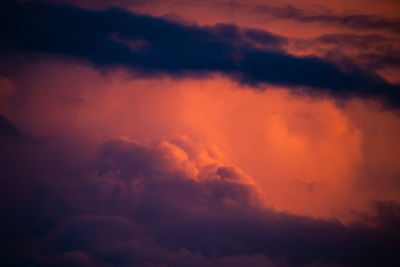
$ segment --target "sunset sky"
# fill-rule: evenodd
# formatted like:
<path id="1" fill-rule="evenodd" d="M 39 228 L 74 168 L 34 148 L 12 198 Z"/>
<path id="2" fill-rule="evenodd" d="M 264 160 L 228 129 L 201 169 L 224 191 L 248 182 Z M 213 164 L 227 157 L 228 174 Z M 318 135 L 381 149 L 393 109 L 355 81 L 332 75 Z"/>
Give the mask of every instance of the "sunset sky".
<path id="1" fill-rule="evenodd" d="M 400 266 L 400 50 L 400 0 L 282 0 L 2 0 L 0 4 L 0 222 L 0 266 L 173 266 L 225 267 L 278 266 Z"/>

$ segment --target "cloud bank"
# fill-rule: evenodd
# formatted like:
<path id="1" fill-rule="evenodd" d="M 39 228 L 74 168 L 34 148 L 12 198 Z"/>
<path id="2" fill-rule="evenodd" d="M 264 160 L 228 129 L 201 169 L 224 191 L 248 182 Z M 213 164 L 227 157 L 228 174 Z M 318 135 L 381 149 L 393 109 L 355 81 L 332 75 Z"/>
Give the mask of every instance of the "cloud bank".
<path id="1" fill-rule="evenodd" d="M 11 266 L 316 266 L 399 266 L 398 245 L 400 238 L 400 169 L 399 116 L 391 110 L 377 108 L 371 98 L 391 108 L 399 107 L 397 68 L 396 19 L 378 15 L 363 5 L 352 14 L 355 2 L 346 2 L 346 8 L 331 11 L 338 2 L 321 7 L 313 7 L 313 0 L 304 0 L 298 7 L 270 2 L 271 6 L 255 1 L 130 1 L 31 1 L 2 1 L 0 12 L 0 191 L 0 266 Z M 182 20 L 170 14 L 172 9 Z M 347 100 L 345 105 L 338 105 L 342 99 Z"/>
<path id="2" fill-rule="evenodd" d="M 1 264 L 53 266 L 213 266 L 322 266 L 346 265 L 353 266 L 396 266 L 399 261 L 396 244 L 399 237 L 400 209 L 396 204 L 376 203 L 376 215 L 360 217 L 359 223 L 346 226 L 337 221 L 299 216 L 277 211 L 265 205 L 251 178 L 235 167 L 221 164 L 208 149 L 184 136 L 166 140 L 153 141 L 147 144 L 127 139 L 108 140 L 96 147 L 92 153 L 86 153 L 89 147 L 71 137 L 67 141 L 59 138 L 36 142 L 24 137 L 8 136 L 1 139 L 2 182 L 9 181 L 1 189 L 1 212 L 7 215 L 1 224 L 2 250 L 0 260 Z"/>
<path id="3" fill-rule="evenodd" d="M 117 8 L 101 11 L 87 10 L 68 5 L 54 5 L 46 3 L 23 3 L 6 1 L 3 5 L 1 17 L 4 25 L 1 29 L 3 57 L 11 52 L 36 53 L 47 53 L 68 56 L 90 62 L 101 67 L 122 66 L 146 76 L 165 74 L 176 76 L 188 75 L 196 75 L 215 72 L 223 73 L 242 83 L 257 85 L 267 83 L 296 88 L 307 88 L 309 93 L 318 94 L 328 94 L 332 96 L 344 98 L 351 97 L 364 97 L 377 99 L 388 106 L 397 108 L 400 102 L 398 86 L 387 83 L 376 74 L 366 72 L 348 62 L 346 72 L 332 63 L 315 57 L 296 57 L 281 51 L 286 39 L 264 31 L 238 28 L 237 26 L 220 24 L 215 26 L 203 27 L 173 23 L 161 18 L 133 14 Z"/>

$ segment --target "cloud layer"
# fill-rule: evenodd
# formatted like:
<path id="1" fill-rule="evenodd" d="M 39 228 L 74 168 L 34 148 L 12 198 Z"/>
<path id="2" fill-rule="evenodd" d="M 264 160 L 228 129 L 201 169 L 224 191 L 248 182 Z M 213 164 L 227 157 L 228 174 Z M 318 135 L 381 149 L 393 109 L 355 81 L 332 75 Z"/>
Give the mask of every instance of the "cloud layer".
<path id="1" fill-rule="evenodd" d="M 264 1 L 208 0 L 203 1 L 181 0 L 158 1 L 94 0 L 5 0 L 0 5 L 0 213 L 0 266 L 230 266 L 399 266 L 398 245 L 400 238 L 400 142 L 399 93 L 398 26 L 393 1 L 360 0 L 325 3 L 315 0 L 289 1 Z M 382 109 L 376 102 L 392 109 Z"/>
<path id="2" fill-rule="evenodd" d="M 22 3 L 7 1 L 4 5 L 2 17 L 5 26 L 2 30 L 3 42 L 3 55 L 11 51 L 58 54 L 89 61 L 101 67 L 123 66 L 147 76 L 165 74 L 179 76 L 187 74 L 196 75 L 213 72 L 224 73 L 243 83 L 255 85 L 267 83 L 299 88 L 308 88 L 308 92 L 316 94 L 329 94 L 336 97 L 365 97 L 378 99 L 390 107 L 397 107 L 400 103 L 398 86 L 387 83 L 376 74 L 366 72 L 347 61 L 346 72 L 332 63 L 315 57 L 296 57 L 283 52 L 280 48 L 285 42 L 283 38 L 261 30 L 241 29 L 236 26 L 222 24 L 210 27 L 187 26 L 171 22 L 164 19 L 129 13 L 120 9 L 112 9 L 104 11 L 93 11 L 67 5 L 54 5 L 43 3 Z"/>

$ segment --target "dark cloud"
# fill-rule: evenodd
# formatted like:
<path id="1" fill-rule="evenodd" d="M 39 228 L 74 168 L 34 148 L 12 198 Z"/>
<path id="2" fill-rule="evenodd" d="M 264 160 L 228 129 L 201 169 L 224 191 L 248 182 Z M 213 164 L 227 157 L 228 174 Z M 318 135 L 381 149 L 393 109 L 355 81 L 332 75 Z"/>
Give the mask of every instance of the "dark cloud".
<path id="1" fill-rule="evenodd" d="M 67 5 L 54 5 L 43 3 L 18 3 L 7 1 L 3 5 L 1 16 L 3 26 L 1 31 L 2 39 L 3 56 L 12 52 L 36 53 L 40 52 L 63 55 L 89 61 L 101 67 L 120 66 L 130 68 L 143 75 L 154 75 L 165 74 L 178 76 L 185 74 L 200 74 L 212 72 L 221 72 L 231 76 L 241 82 L 256 85 L 268 83 L 298 88 L 307 88 L 308 92 L 321 94 L 326 93 L 338 97 L 350 97 L 354 96 L 376 98 L 391 107 L 398 107 L 400 102 L 398 86 L 389 84 L 376 75 L 368 73 L 354 66 L 346 73 L 331 63 L 314 57 L 305 57 L 301 58 L 286 54 L 280 49 L 285 42 L 284 38 L 260 30 L 242 29 L 232 25 L 219 25 L 206 27 L 186 26 L 170 22 L 163 19 L 129 13 L 119 9 L 112 9 L 104 11 L 90 11 Z"/>
<path id="2" fill-rule="evenodd" d="M 204 162 L 199 155 L 212 154 L 189 139 L 178 137 L 146 144 L 129 140 L 110 140 L 100 145 L 94 154 L 82 152 L 89 149 L 84 141 L 72 142 L 59 137 L 63 140 L 36 142 L 16 139 L 12 142 L 1 140 L 2 159 L 6 164 L 1 166 L 1 197 L 0 210 L 4 216 L 1 223 L 0 263 L 21 266 L 201 266 L 297 266 L 301 265 L 320 266 L 399 266 L 397 244 L 400 239 L 399 224 L 399 206 L 394 203 L 376 203 L 376 214 L 368 215 L 360 214 L 359 223 L 346 226 L 337 221 L 292 215 L 264 206 L 262 199 L 251 179 L 234 167 L 221 164 L 215 159 Z M 82 160 L 82 153 L 88 158 Z"/>
<path id="3" fill-rule="evenodd" d="M 1 115 L 0 116 L 0 137 L 1 135 L 10 136 L 18 136 L 19 134 L 19 133 L 16 126 L 11 122 L 5 118 Z"/>

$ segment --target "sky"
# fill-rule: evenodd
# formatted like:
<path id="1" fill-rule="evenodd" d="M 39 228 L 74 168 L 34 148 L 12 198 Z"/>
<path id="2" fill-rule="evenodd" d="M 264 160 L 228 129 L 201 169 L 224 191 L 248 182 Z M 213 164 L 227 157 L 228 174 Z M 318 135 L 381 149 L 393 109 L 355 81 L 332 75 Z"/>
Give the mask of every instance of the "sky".
<path id="1" fill-rule="evenodd" d="M 122 266 L 148 267 L 185 266 L 285 266 L 324 267 L 343 266 L 399 266 L 400 212 L 400 0 L 347 0 L 329 1 L 303 0 L 202 0 L 3 0 L 0 4 L 0 122 L 0 266 Z"/>

